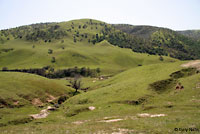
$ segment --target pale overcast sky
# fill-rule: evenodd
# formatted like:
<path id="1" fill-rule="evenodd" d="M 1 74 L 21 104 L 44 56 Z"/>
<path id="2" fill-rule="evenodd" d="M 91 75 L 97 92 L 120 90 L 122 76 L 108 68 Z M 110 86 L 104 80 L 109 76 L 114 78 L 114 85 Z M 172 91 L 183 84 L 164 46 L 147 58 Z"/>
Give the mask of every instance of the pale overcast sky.
<path id="1" fill-rule="evenodd" d="M 200 29 L 200 0 L 0 0 L 0 29 L 10 28 L 18 26 L 30 24 L 34 23 L 47 22 L 58 22 L 71 20 L 75 19 L 88 18 L 100 20 L 109 23 L 115 23 L 113 24 L 123 23 L 137 25 L 150 25 L 170 28 L 176 30 L 196 29 Z"/>

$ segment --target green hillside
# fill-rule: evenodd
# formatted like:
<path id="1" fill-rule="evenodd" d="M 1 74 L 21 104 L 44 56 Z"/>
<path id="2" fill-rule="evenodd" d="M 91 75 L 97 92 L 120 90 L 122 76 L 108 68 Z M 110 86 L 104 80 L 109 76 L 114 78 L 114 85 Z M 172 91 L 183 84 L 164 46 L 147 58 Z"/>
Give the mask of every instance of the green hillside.
<path id="1" fill-rule="evenodd" d="M 9 69 L 13 69 L 20 68 L 18 69 L 29 68 L 41 68 L 47 66 L 51 66 L 57 69 L 67 68 L 72 67 L 83 67 L 98 68 L 102 69 L 105 74 L 113 73 L 125 70 L 140 65 L 150 64 L 159 62 L 159 56 L 155 56 L 144 54 L 133 53 L 130 49 L 123 49 L 115 47 L 106 40 L 102 40 L 103 36 L 101 32 L 106 27 L 108 29 L 112 29 L 110 25 L 98 21 L 92 20 L 76 20 L 74 21 L 58 23 L 36 24 L 2 31 L 4 37 L 8 33 L 9 40 L 4 41 L 4 43 L 0 44 L 0 68 L 6 67 Z M 57 34 L 58 31 L 65 31 L 66 35 Z M 169 62 L 171 59 L 166 56 L 164 62 Z M 45 33 L 44 36 L 40 34 L 42 30 Z M 50 32 L 53 26 L 55 30 Z M 52 62 L 53 57 L 55 58 L 55 62 Z M 18 37 L 21 33 L 23 36 Z M 53 52 L 49 53 L 50 49 Z M 97 38 L 97 34 L 98 36 L 98 41 Z"/>
<path id="2" fill-rule="evenodd" d="M 134 132 L 139 133 L 174 133 L 174 127 L 180 128 L 187 127 L 198 128 L 200 124 L 198 121 L 199 115 L 198 110 L 199 106 L 198 101 L 199 103 L 199 74 L 193 74 L 176 79 L 174 79 L 174 83 L 171 83 L 169 87 L 162 92 L 157 92 L 149 86 L 151 84 L 163 80 L 169 79 L 171 74 L 182 69 L 180 65 L 185 62 L 176 62 L 174 63 L 163 63 L 134 68 L 119 74 L 113 77 L 93 85 L 93 88 L 98 87 L 94 90 L 72 97 L 66 101 L 58 111 L 52 112 L 50 114 L 46 119 L 42 119 L 36 120 L 24 125 L 11 125 L 0 128 L 2 132 L 16 133 L 14 132 L 25 133 L 28 131 L 34 133 L 57 133 L 62 133 L 66 132 L 71 133 L 110 133 L 124 131 L 128 133 Z M 181 90 L 176 90 L 176 83 L 181 83 L 185 88 Z M 95 107 L 95 110 L 89 110 L 88 107 Z M 152 117 L 147 116 L 141 117 L 144 113 L 147 115 L 151 115 Z M 31 111 L 30 113 L 35 113 L 38 111 Z M 161 117 L 153 117 L 161 114 Z"/>
<path id="3" fill-rule="evenodd" d="M 115 25 L 108 24 L 100 21 L 88 19 L 81 19 L 58 23 L 42 23 L 19 27 L 0 31 L 0 133 L 4 134 L 24 134 L 28 133 L 39 134 L 61 134 L 65 133 L 74 134 L 86 134 L 90 133 L 103 134 L 109 134 L 118 133 L 122 134 L 137 133 L 157 133 L 161 134 L 172 133 L 176 133 L 175 128 L 200 128 L 199 119 L 200 86 L 199 77 L 199 60 L 193 61 L 180 61 L 182 60 L 197 59 L 200 57 L 199 52 L 200 45 L 192 39 L 169 29 L 147 26 Z"/>
<path id="4" fill-rule="evenodd" d="M 134 45 L 136 44 L 134 43 L 138 41 L 133 41 L 129 46 L 124 45 L 125 47 L 129 47 L 133 49 L 133 51 L 145 53 L 156 54 L 164 55 L 168 55 L 171 57 L 173 57 L 181 60 L 185 60 L 198 59 L 200 55 L 199 54 L 199 50 L 200 43 L 196 41 L 189 37 L 183 35 L 178 32 L 165 28 L 156 27 L 150 26 L 138 26 L 126 25 L 122 24 L 120 25 L 114 25 L 117 29 L 121 30 L 126 33 L 132 36 L 133 40 L 135 38 L 139 38 L 140 42 L 138 42 L 140 44 Z"/>
<path id="5" fill-rule="evenodd" d="M 68 95 L 74 90 L 70 88 L 68 88 L 63 84 L 60 83 L 55 80 L 51 80 L 38 76 L 30 74 L 23 73 L 19 73 L 11 72 L 13 73 L 7 72 L 1 72 L 0 75 L 0 82 L 1 80 L 0 89 L 0 97 L 2 101 L 0 105 L 4 107 L 15 107 L 14 101 L 15 102 L 19 101 L 19 102 L 16 106 L 16 108 L 19 104 L 19 107 L 30 103 L 29 101 L 31 101 L 35 98 L 39 98 L 44 104 L 47 100 L 44 99 L 48 99 L 48 94 L 57 97 L 65 94 Z"/>
<path id="6" fill-rule="evenodd" d="M 119 24 L 117 25 L 113 25 L 118 29 L 119 29 L 124 32 L 129 34 L 137 36 L 143 38 L 150 38 L 151 34 L 152 34 L 160 29 L 164 29 L 162 28 L 151 26 L 137 26 L 125 24 Z"/>
<path id="7" fill-rule="evenodd" d="M 10 42 L 14 41 L 17 42 L 26 41 L 32 44 L 34 41 L 34 45 L 30 46 L 34 48 L 38 44 L 42 45 L 47 44 L 54 44 L 58 43 L 68 44 L 72 44 L 74 41 L 74 44 L 89 44 L 94 45 L 99 42 L 106 40 L 113 45 L 116 45 L 123 48 L 130 48 L 133 52 L 147 53 L 153 55 L 157 54 L 160 55 L 164 55 L 183 60 L 197 59 L 200 57 L 199 52 L 199 43 L 186 36 L 182 35 L 175 31 L 168 29 L 149 26 L 142 26 L 120 25 L 111 25 L 100 21 L 88 19 L 84 19 L 80 20 L 75 20 L 67 22 L 55 23 L 46 23 L 34 24 L 0 31 L 0 42 L 5 45 Z M 64 46 L 60 45 L 60 48 L 64 48 Z"/>
<path id="8" fill-rule="evenodd" d="M 200 41 L 200 30 L 187 30 L 183 31 L 176 31 L 179 32 L 180 34 L 184 34 L 183 35 L 194 39 L 198 41 Z"/>
<path id="9" fill-rule="evenodd" d="M 64 96 L 71 97 L 74 91 L 74 89 L 67 87 L 62 83 L 56 80 L 52 80 L 42 77 L 30 74 L 23 73 L 7 72 L 0 72 L 0 82 L 1 80 L 0 87 L 0 114 L 1 112 L 0 119 L 0 126 L 11 124 L 12 124 L 12 121 L 17 123 L 18 122 L 29 119 L 29 114 L 31 113 L 38 112 L 39 109 L 36 107 L 40 106 L 42 107 L 47 105 L 49 102 L 58 100 L 59 96 Z"/>

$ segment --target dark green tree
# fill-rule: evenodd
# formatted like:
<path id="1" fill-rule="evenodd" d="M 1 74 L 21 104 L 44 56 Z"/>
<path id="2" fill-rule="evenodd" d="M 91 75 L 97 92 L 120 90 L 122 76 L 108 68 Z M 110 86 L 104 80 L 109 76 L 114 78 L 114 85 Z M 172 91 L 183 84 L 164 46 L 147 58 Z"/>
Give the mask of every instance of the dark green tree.
<path id="1" fill-rule="evenodd" d="M 53 50 L 52 49 L 48 49 L 48 54 L 52 54 L 53 52 Z"/>
<path id="2" fill-rule="evenodd" d="M 56 58 L 54 57 L 52 57 L 51 62 L 54 63 L 56 62 Z"/>

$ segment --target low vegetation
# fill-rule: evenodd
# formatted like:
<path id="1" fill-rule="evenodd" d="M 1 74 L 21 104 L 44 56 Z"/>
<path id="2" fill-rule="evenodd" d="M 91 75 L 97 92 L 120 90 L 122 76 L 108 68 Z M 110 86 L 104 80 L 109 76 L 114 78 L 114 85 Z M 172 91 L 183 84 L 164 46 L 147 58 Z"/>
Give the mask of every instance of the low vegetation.
<path id="1" fill-rule="evenodd" d="M 4 72 L 19 72 L 35 74 L 49 78 L 56 78 L 73 77 L 77 76 L 90 77 L 88 76 L 93 77 L 98 76 L 101 71 L 100 72 L 100 68 L 95 69 L 91 69 L 88 67 L 89 68 L 84 67 L 80 68 L 76 67 L 72 68 L 64 69 L 55 70 L 53 67 L 47 66 L 42 68 L 28 69 L 14 69 L 10 70 L 6 67 L 3 67 L 1 71 Z"/>

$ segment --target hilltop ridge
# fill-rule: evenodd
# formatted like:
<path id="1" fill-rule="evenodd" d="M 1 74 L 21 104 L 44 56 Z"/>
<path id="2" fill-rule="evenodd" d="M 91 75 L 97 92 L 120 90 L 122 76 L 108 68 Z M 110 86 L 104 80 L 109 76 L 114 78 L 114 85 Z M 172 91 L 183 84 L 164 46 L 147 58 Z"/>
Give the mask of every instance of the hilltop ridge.
<path id="1" fill-rule="evenodd" d="M 88 19 L 82 19 L 80 20 L 74 20 L 66 22 L 55 23 L 46 23 L 34 24 L 0 31 L 0 40 L 1 44 L 14 40 L 18 40 L 22 41 L 40 43 L 38 44 L 45 43 L 58 42 L 58 41 L 62 42 L 65 40 L 76 43 L 84 42 L 86 44 L 95 44 L 104 40 L 107 40 L 110 44 L 124 48 L 128 48 L 135 52 L 143 53 L 147 53 L 153 55 L 163 55 L 168 56 L 182 60 L 198 59 L 200 56 L 199 52 L 200 48 L 199 42 L 198 42 L 175 31 L 169 29 L 149 26 L 143 26 L 121 25 L 116 25 L 108 24 L 104 22 L 96 20 Z"/>

